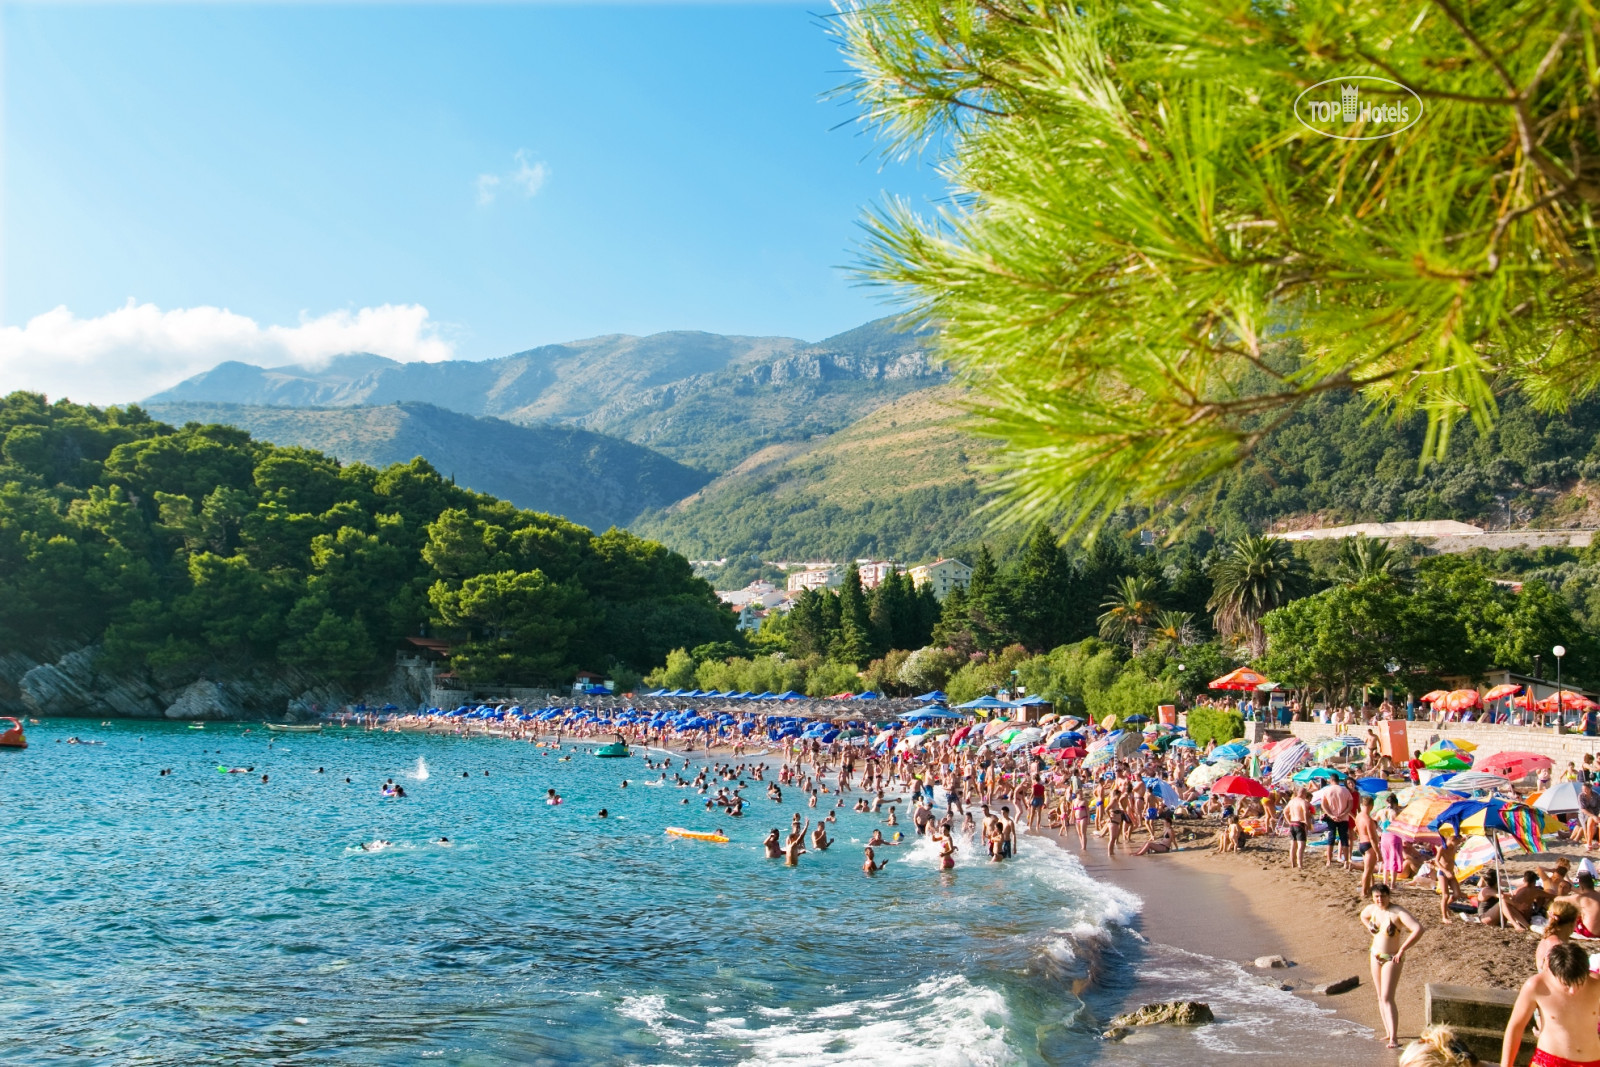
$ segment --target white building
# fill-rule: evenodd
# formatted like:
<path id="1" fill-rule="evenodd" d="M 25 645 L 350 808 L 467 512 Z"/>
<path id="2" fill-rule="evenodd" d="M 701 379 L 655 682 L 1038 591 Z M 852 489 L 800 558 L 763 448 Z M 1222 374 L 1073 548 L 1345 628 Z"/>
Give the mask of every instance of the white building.
<path id="1" fill-rule="evenodd" d="M 836 565 L 813 567 L 788 575 L 787 590 L 791 593 L 797 593 L 809 589 L 827 589 L 841 587 L 843 580 L 842 570 Z"/>
<path id="2" fill-rule="evenodd" d="M 890 575 L 903 569 L 897 562 L 890 561 L 857 560 L 861 584 L 864 589 L 872 589 L 883 583 Z"/>
<path id="3" fill-rule="evenodd" d="M 916 587 L 931 586 L 936 598 L 942 601 L 952 589 L 959 587 L 964 589 L 969 585 L 973 568 L 958 560 L 950 559 L 940 559 L 933 563 L 912 568 L 909 572 Z"/>

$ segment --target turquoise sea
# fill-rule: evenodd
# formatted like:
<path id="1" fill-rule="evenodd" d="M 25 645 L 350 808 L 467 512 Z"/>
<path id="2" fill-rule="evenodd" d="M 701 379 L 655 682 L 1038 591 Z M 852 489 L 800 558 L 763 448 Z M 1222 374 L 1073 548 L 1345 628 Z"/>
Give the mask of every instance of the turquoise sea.
<path id="1" fill-rule="evenodd" d="M 529 743 L 330 728 L 321 735 L 272 735 L 240 725 L 49 721 L 29 727 L 29 750 L 0 752 L 0 894 L 6 914 L 0 962 L 0 1063 L 55 1064 L 1114 1064 L 1263 1063 L 1288 1053 L 1299 1063 L 1340 1063 L 1352 1027 L 1226 963 L 1148 943 L 1136 932 L 1137 898 L 1092 880 L 1066 850 L 1024 837 L 1017 861 L 987 865 L 966 845 L 955 873 L 941 874 L 926 843 L 880 850 L 891 866 L 872 879 L 860 873 L 861 846 L 880 818 L 840 810 L 833 848 L 790 870 L 762 856 L 761 836 L 800 809 L 797 791 L 780 808 L 752 785 L 742 821 L 703 811 L 703 797 L 671 785 L 652 785 L 641 760 L 596 760 L 580 745 L 569 762 Z M 1180 997 L 1209 1000 L 1220 1022 L 1188 1032 L 1165 1027 L 1113 1045 L 1096 1037 L 1104 1018 L 1142 1002 Z M 730 831 L 726 845 L 664 837 L 667 825 Z M 404 800 L 379 795 L 389 777 L 406 788 Z M 367 853 L 359 846 L 381 838 L 394 847 Z M 547 787 L 565 796 L 559 808 L 544 803 Z M 249 774 L 219 774 L 218 765 L 255 768 Z"/>

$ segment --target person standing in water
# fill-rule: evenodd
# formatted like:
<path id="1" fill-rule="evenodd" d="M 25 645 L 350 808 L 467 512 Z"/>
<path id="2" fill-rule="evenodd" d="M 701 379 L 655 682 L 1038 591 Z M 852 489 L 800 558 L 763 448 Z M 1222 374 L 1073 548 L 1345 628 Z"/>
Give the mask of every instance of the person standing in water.
<path id="1" fill-rule="evenodd" d="M 886 867 L 888 861 L 875 861 L 875 856 L 873 847 L 869 845 L 864 848 L 865 857 L 865 861 L 863 865 L 863 872 L 870 876 Z"/>
<path id="2" fill-rule="evenodd" d="M 783 848 L 786 866 L 798 866 L 798 856 L 805 853 L 804 845 L 805 835 L 810 828 L 810 822 L 808 818 L 802 828 L 791 833 L 786 840 Z"/>

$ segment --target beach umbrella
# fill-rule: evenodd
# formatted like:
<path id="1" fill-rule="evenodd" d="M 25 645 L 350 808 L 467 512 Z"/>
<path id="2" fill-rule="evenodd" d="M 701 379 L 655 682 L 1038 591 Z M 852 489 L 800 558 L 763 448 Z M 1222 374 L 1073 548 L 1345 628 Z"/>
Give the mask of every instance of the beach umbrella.
<path id="1" fill-rule="evenodd" d="M 1183 802 L 1181 796 L 1172 784 L 1158 778 L 1146 777 L 1144 781 L 1148 789 L 1152 792 L 1164 803 L 1172 807 L 1180 806 Z"/>
<path id="2" fill-rule="evenodd" d="M 1042 715 L 1038 720 L 1039 725 L 1048 725 L 1056 722 L 1058 718 L 1056 713 L 1052 712 Z"/>
<path id="3" fill-rule="evenodd" d="M 982 709 L 986 710 L 1015 708 L 1015 704 L 987 695 L 956 706 L 965 709 Z"/>
<path id="4" fill-rule="evenodd" d="M 1292 739 L 1295 743 L 1275 747 L 1271 753 L 1274 786 L 1281 785 L 1298 770 L 1311 760 L 1311 754 L 1309 748 L 1297 739 Z"/>
<path id="5" fill-rule="evenodd" d="M 1368 795 L 1376 796 L 1388 791 L 1389 784 L 1386 778 L 1372 777 L 1357 779 L 1357 785 L 1361 792 Z"/>
<path id="6" fill-rule="evenodd" d="M 1443 690 L 1435 690 L 1427 693 L 1419 698 L 1419 702 L 1432 704 L 1448 695 L 1448 692 Z"/>
<path id="7" fill-rule="evenodd" d="M 1460 689 L 1449 692 L 1443 699 L 1442 704 L 1446 710 L 1456 712 L 1480 706 L 1480 697 L 1477 691 L 1472 689 Z"/>
<path id="8" fill-rule="evenodd" d="M 1458 800 L 1459 796 L 1452 795 L 1419 797 L 1403 804 L 1402 811 L 1387 825 L 1387 830 L 1411 841 L 1421 840 L 1438 841 L 1440 836 L 1428 827 L 1434 818 Z"/>
<path id="9" fill-rule="evenodd" d="M 1560 782 L 1530 800 L 1533 807 L 1546 812 L 1561 813 L 1573 813 L 1582 810 L 1579 800 L 1580 786 L 1573 782 Z"/>
<path id="10" fill-rule="evenodd" d="M 1504 751 L 1489 756 L 1480 761 L 1475 760 L 1475 769 L 1489 773 L 1502 775 L 1509 779 L 1516 780 L 1539 771 L 1553 768 L 1554 761 L 1548 757 L 1535 753 L 1523 751 Z"/>
<path id="11" fill-rule="evenodd" d="M 1465 794 L 1451 790 L 1446 787 L 1426 784 L 1421 784 L 1404 787 L 1396 791 L 1395 795 L 1398 803 L 1403 807 L 1422 799 L 1444 799 L 1452 802 L 1456 800 L 1463 799 Z"/>
<path id="12" fill-rule="evenodd" d="M 1317 759 L 1325 760 L 1341 754 L 1344 750 L 1343 742 L 1337 738 L 1330 738 L 1319 742 L 1314 751 Z"/>
<path id="13" fill-rule="evenodd" d="M 1492 687 L 1483 694 L 1483 699 L 1487 701 L 1498 700 L 1521 693 L 1523 686 L 1514 684 L 1503 684 Z"/>
<path id="14" fill-rule="evenodd" d="M 1428 768 L 1438 770 L 1459 770 L 1468 768 L 1470 764 L 1461 754 L 1451 750 L 1432 749 L 1424 753 L 1420 761 Z"/>
<path id="15" fill-rule="evenodd" d="M 1548 713 L 1557 711 L 1559 697 L 1559 710 L 1574 711 L 1588 711 L 1600 709 L 1600 705 L 1581 694 L 1566 690 L 1562 690 L 1555 694 L 1538 701 L 1537 707 L 1542 712 Z"/>
<path id="16" fill-rule="evenodd" d="M 1117 739 L 1115 746 L 1116 754 L 1120 757 L 1130 757 L 1139 750 L 1143 743 L 1142 737 L 1134 733 L 1126 733 Z"/>
<path id="17" fill-rule="evenodd" d="M 1292 775 L 1292 781 L 1303 784 L 1319 780 L 1342 781 L 1345 776 L 1342 772 L 1326 767 L 1311 767 Z"/>
<path id="18" fill-rule="evenodd" d="M 1142 724 L 1147 723 L 1151 720 L 1148 716 L 1141 714 L 1136 714 L 1125 718 L 1124 717 L 1123 722 L 1129 724 Z"/>
<path id="19" fill-rule="evenodd" d="M 1240 766 L 1236 761 L 1223 761 L 1216 764 L 1208 765 L 1203 764 L 1192 771 L 1185 780 L 1186 785 L 1195 789 L 1205 789 L 1219 779 L 1238 770 Z"/>
<path id="20" fill-rule="evenodd" d="M 1249 747 L 1241 742 L 1236 741 L 1219 746 L 1211 752 L 1211 759 L 1233 759 L 1242 760 L 1249 755 Z"/>
<path id="21" fill-rule="evenodd" d="M 1510 782 L 1502 776 L 1477 770 L 1467 770 L 1446 775 L 1435 779 L 1435 783 L 1444 785 L 1451 790 L 1461 791 L 1496 790 L 1509 788 Z"/>
<path id="22" fill-rule="evenodd" d="M 1225 675 L 1208 683 L 1209 688 L 1229 690 L 1253 690 L 1261 685 L 1266 684 L 1270 681 L 1262 675 L 1246 667 L 1241 667 Z"/>
<path id="23" fill-rule="evenodd" d="M 1198 749 L 1198 745 L 1193 740 L 1186 737 L 1182 737 L 1172 742 L 1172 747 L 1190 749 Z"/>
<path id="24" fill-rule="evenodd" d="M 1054 750 L 1057 758 L 1062 760 L 1081 759 L 1086 755 L 1086 750 L 1076 746 L 1068 746 Z"/>
<path id="25" fill-rule="evenodd" d="M 1264 798 L 1268 796 L 1268 790 L 1260 781 L 1237 774 L 1229 774 L 1217 779 L 1211 786 L 1211 792 L 1218 794 L 1246 796 Z"/>
<path id="26" fill-rule="evenodd" d="M 1508 833 L 1529 853 L 1543 852 L 1542 835 L 1547 830 L 1558 830 L 1563 825 L 1555 817 L 1521 803 L 1508 801 L 1498 797 L 1485 800 L 1462 800 L 1451 805 L 1430 820 L 1429 827 L 1439 833 L 1446 826 L 1452 827 L 1455 833 L 1486 836 L 1498 833 Z"/>

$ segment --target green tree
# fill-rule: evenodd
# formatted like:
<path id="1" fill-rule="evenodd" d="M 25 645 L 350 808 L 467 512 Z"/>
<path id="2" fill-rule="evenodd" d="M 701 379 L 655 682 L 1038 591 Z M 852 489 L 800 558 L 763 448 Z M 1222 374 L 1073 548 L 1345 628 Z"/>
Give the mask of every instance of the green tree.
<path id="1" fill-rule="evenodd" d="M 1310 0 L 1289 5 L 1174 5 L 1148 0 L 1047 5 L 1018 0 L 867 0 L 833 21 L 855 75 L 848 89 L 894 153 L 937 145 L 956 207 L 929 221 L 896 203 L 871 217 L 866 272 L 905 293 L 914 316 L 941 324 L 939 351 L 975 389 L 986 430 L 1004 444 L 1005 486 L 1019 518 L 1065 509 L 1076 519 L 1108 516 L 1128 500 L 1160 509 L 1249 454 L 1270 422 L 1329 391 L 1353 389 L 1396 415 L 1423 411 L 1430 421 L 1426 452 L 1439 456 L 1456 422 L 1493 423 L 1496 382 L 1551 410 L 1600 383 L 1593 221 L 1600 188 L 1594 177 L 1600 13 L 1576 0 L 1513 0 L 1468 8 L 1442 2 L 1415 8 Z M 1295 119 L 1300 98 L 1322 99 L 1330 79 L 1369 77 L 1361 99 L 1407 109 L 1408 125 L 1360 119 L 1354 140 L 1325 137 Z"/>
<path id="2" fill-rule="evenodd" d="M 1214 614 L 1216 628 L 1219 633 L 1236 640 L 1255 657 L 1265 649 L 1265 637 L 1261 622 L 1265 615 L 1288 603 L 1302 592 L 1305 582 L 1303 570 L 1287 543 L 1277 538 L 1247 535 L 1236 539 L 1211 569 L 1214 591 L 1207 606 Z"/>
<path id="3" fill-rule="evenodd" d="M 834 659 L 863 667 L 872 657 L 875 647 L 873 628 L 867 601 L 861 585 L 858 565 L 853 562 L 849 565 L 837 599 L 839 618 L 838 635 L 830 650 Z"/>
<path id="4" fill-rule="evenodd" d="M 1359 535 L 1353 538 L 1345 538 L 1340 542 L 1338 558 L 1333 570 L 1333 578 L 1342 584 L 1353 585 L 1372 578 L 1383 577 L 1402 586 L 1409 585 L 1411 578 L 1410 569 L 1403 558 L 1391 548 L 1387 541 Z"/>
<path id="5" fill-rule="evenodd" d="M 1136 655 L 1145 642 L 1148 630 L 1161 610 L 1156 600 L 1157 583 L 1153 578 L 1130 576 L 1123 578 L 1111 588 L 1109 597 L 1102 602 L 1103 613 L 1097 619 L 1100 635 L 1104 639 L 1129 645 Z"/>
<path id="6" fill-rule="evenodd" d="M 452 665 L 458 674 L 471 680 L 545 682 L 570 680 L 576 669 L 570 660 L 569 642 L 576 632 L 584 595 L 580 588 L 550 581 L 543 573 L 506 571 L 475 575 L 454 588 L 441 579 L 428 592 L 441 626 L 464 632 L 466 638 L 452 647 Z"/>
<path id="7" fill-rule="evenodd" d="M 1061 549 L 1056 535 L 1046 523 L 1039 523 L 1034 527 L 1012 577 L 1012 593 L 1011 618 L 1018 637 L 1023 644 L 1037 650 L 1053 648 L 1068 636 L 1067 600 L 1072 574 L 1070 563 Z"/>

